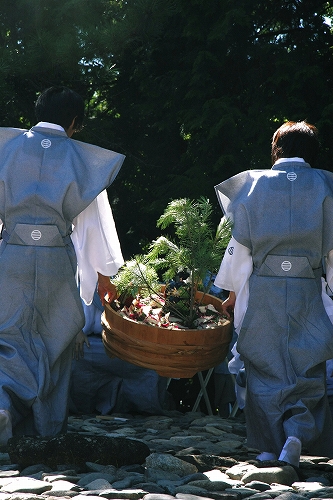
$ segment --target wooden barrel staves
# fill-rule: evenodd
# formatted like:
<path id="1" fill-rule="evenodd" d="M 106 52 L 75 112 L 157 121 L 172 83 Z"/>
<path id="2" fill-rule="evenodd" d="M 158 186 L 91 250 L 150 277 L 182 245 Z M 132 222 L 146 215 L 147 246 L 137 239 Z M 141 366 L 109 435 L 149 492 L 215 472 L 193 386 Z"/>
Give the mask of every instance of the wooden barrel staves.
<path id="1" fill-rule="evenodd" d="M 170 378 L 191 378 L 198 372 L 217 366 L 226 358 L 232 335 L 232 323 L 226 319 L 224 324 L 215 328 L 203 329 L 173 330 L 128 320 L 123 317 L 106 304 L 102 317 L 103 329 L 102 337 L 106 353 L 111 357 L 116 357 L 142 367 L 155 370 L 159 375 Z M 222 301 L 216 297 L 206 294 L 202 299 L 203 304 L 212 304 L 217 310 L 221 311 Z"/>

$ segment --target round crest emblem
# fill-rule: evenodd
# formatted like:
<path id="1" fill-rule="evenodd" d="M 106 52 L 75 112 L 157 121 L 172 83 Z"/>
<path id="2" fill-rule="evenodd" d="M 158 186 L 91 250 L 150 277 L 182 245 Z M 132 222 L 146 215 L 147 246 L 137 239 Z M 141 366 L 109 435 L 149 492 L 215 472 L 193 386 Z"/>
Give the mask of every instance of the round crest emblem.
<path id="1" fill-rule="evenodd" d="M 51 145 L 51 140 L 47 139 L 43 139 L 41 142 L 41 146 L 45 149 L 49 148 Z"/>
<path id="2" fill-rule="evenodd" d="M 36 241 L 40 239 L 42 235 L 41 231 L 37 230 L 33 230 L 31 233 L 31 238 Z"/>
<path id="3" fill-rule="evenodd" d="M 297 174 L 294 172 L 288 172 L 287 175 L 287 179 L 290 181 L 295 181 L 297 178 Z"/>
<path id="4" fill-rule="evenodd" d="M 292 266 L 291 262 L 289 261 L 283 261 L 281 265 L 282 270 L 286 272 L 290 271 L 290 270 Z"/>

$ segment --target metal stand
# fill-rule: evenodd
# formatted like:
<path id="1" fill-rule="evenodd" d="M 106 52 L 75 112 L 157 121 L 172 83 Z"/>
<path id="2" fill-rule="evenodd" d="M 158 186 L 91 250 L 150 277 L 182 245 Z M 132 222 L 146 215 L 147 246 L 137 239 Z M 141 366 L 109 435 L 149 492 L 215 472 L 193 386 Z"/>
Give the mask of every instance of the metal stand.
<path id="1" fill-rule="evenodd" d="M 210 368 L 207 373 L 205 379 L 204 379 L 201 371 L 197 373 L 199 380 L 201 388 L 199 392 L 195 403 L 192 409 L 193 413 L 194 412 L 196 411 L 203 396 L 206 404 L 207 410 L 209 415 L 213 415 L 212 409 L 211 406 L 207 392 L 206 387 L 214 370 L 214 368 Z"/>
<path id="2" fill-rule="evenodd" d="M 209 415 L 213 415 L 213 412 L 211 406 L 206 388 L 209 381 L 214 370 L 214 368 L 210 368 L 207 373 L 204 379 L 202 372 L 197 372 L 197 373 L 201 388 L 198 394 L 195 402 L 192 409 L 193 412 L 196 412 L 203 396 L 205 401 L 207 409 Z M 229 417 L 233 417 L 237 414 L 238 407 L 237 400 L 233 406 L 230 413 Z M 235 378 L 232 374 L 233 381 L 235 382 Z M 167 385 L 169 385 L 171 379 L 169 379 Z"/>

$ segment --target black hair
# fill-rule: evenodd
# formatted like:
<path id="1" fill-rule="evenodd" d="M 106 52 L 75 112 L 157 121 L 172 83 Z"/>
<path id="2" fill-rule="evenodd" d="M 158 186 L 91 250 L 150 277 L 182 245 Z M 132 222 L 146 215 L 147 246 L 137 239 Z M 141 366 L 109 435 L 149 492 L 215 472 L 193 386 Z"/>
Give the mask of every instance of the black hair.
<path id="1" fill-rule="evenodd" d="M 67 130 L 75 118 L 74 126 L 74 130 L 78 131 L 82 128 L 84 117 L 84 102 L 82 97 L 74 91 L 66 87 L 60 86 L 53 86 L 43 91 L 38 98 L 35 104 L 35 112 L 37 120 L 58 124 Z"/>
<path id="2" fill-rule="evenodd" d="M 304 121 L 296 122 L 290 121 L 283 124 L 274 134 L 272 140 L 272 163 L 274 164 L 277 159 L 284 157 L 288 158 L 293 157 L 301 157 L 308 163 L 312 165 L 314 163 L 319 151 L 319 144 L 318 131 L 316 127 Z"/>

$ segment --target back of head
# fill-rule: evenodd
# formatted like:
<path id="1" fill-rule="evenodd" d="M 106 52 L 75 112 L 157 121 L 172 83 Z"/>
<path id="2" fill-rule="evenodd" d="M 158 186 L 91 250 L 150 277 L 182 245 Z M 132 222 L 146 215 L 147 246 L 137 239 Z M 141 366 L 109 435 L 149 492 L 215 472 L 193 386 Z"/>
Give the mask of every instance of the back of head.
<path id="1" fill-rule="evenodd" d="M 60 125 L 66 130 L 67 130 L 75 119 L 74 128 L 77 131 L 82 128 L 84 116 L 84 102 L 81 96 L 74 91 L 66 87 L 61 86 L 57 87 L 54 86 L 47 89 L 41 93 L 36 102 L 35 107 L 36 120 L 48 122 Z"/>
<path id="2" fill-rule="evenodd" d="M 298 122 L 289 121 L 285 123 L 274 133 L 272 141 L 272 161 L 273 165 L 279 158 L 284 158 L 299 157 L 304 159 L 307 163 L 312 164 L 315 162 L 319 149 L 318 131 L 316 127 L 304 121 Z"/>

